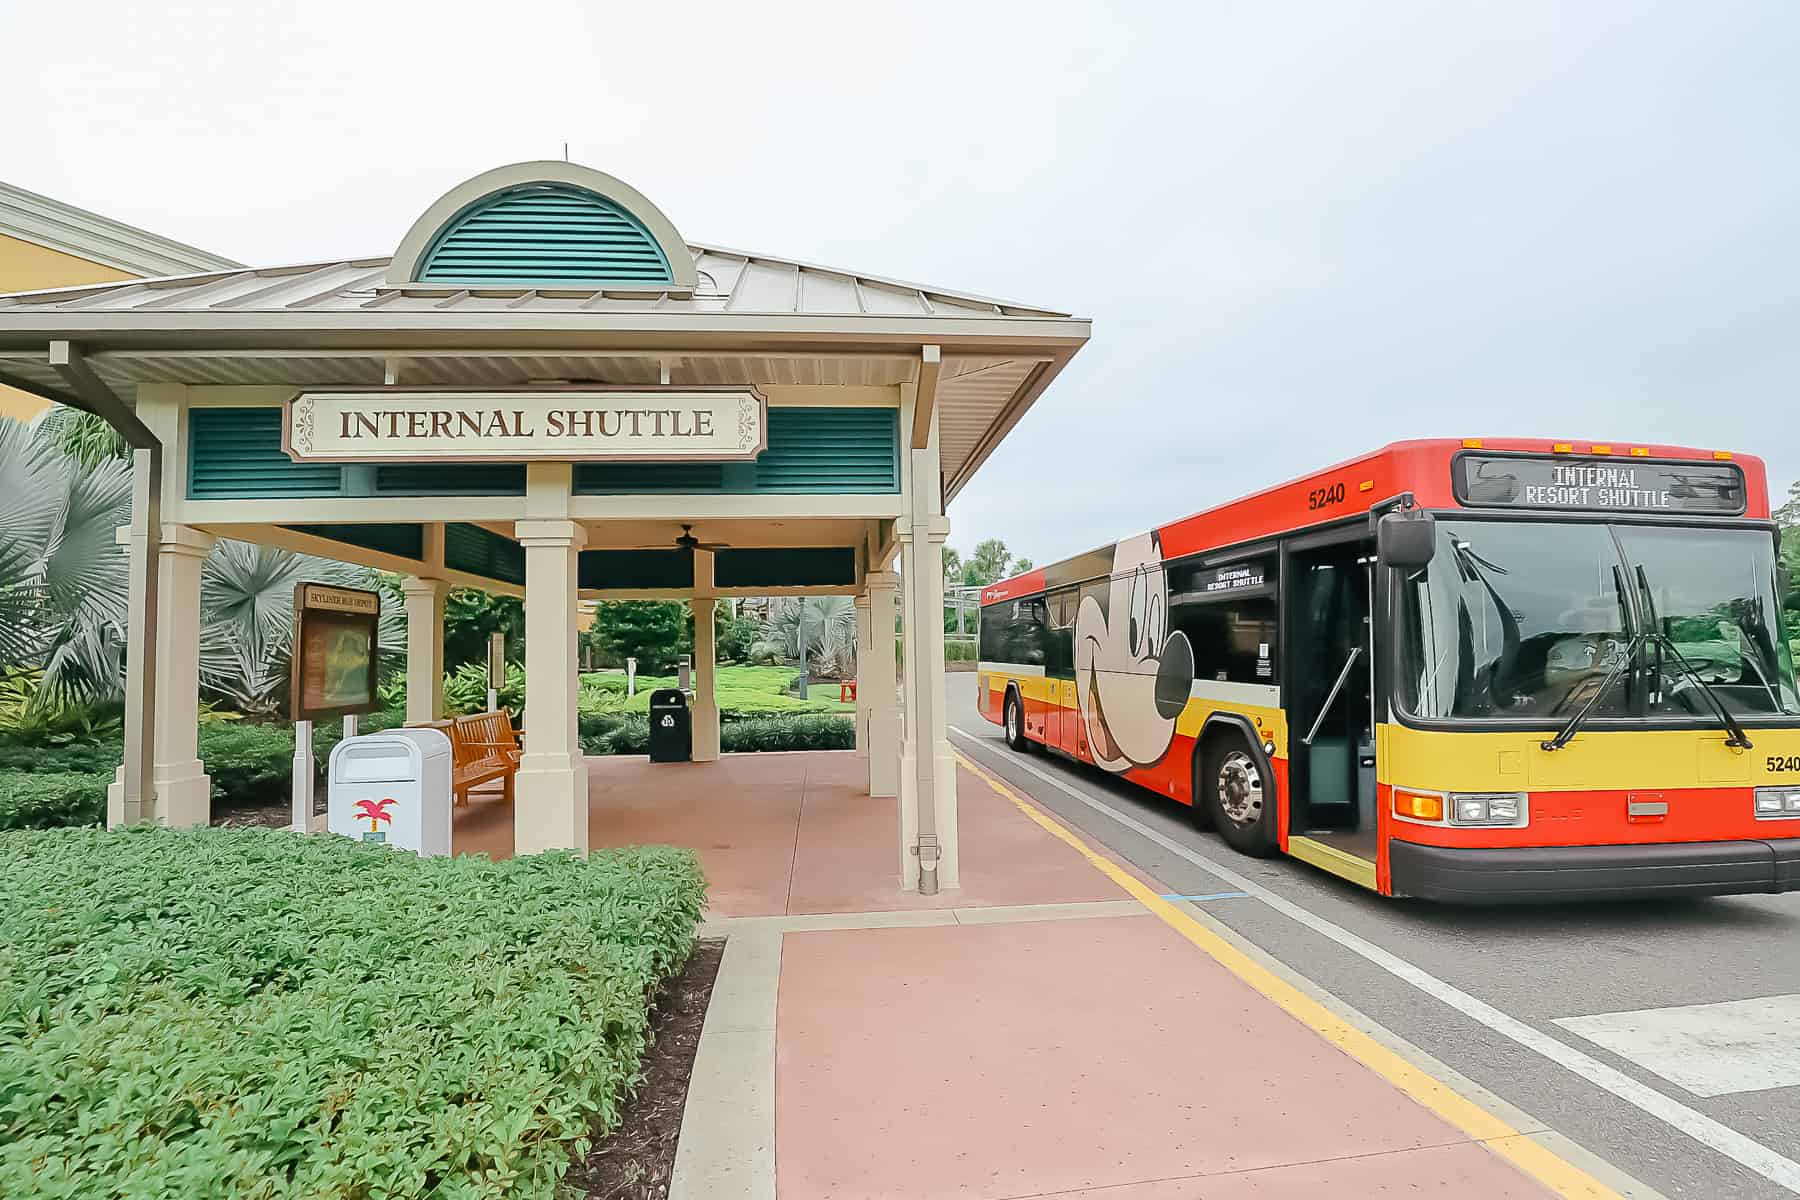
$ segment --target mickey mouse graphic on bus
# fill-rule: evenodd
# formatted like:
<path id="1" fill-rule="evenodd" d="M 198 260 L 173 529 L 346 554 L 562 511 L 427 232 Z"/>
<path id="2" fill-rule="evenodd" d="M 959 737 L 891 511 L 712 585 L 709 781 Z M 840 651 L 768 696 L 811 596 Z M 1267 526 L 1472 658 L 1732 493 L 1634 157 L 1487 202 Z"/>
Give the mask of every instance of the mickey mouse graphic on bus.
<path id="1" fill-rule="evenodd" d="M 1167 578 L 1159 534 L 1152 531 L 1115 544 L 1111 577 L 1103 594 L 1083 591 L 1074 626 L 1073 660 L 1078 704 L 1093 762 L 1116 774 L 1157 763 L 1171 747 L 1177 719 L 1188 701 L 1194 676 L 1194 653 L 1185 633 L 1169 631 Z"/>

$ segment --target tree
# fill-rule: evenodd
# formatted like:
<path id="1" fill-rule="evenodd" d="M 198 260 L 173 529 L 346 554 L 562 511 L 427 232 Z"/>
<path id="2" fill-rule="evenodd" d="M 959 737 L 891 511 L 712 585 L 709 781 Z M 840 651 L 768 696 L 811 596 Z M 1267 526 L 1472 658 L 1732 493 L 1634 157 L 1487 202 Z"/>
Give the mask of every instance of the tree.
<path id="1" fill-rule="evenodd" d="M 1800 502 L 1800 480 L 1790 486 L 1786 502 L 1773 510 L 1772 516 L 1781 533 L 1780 565 L 1784 568 L 1784 594 L 1781 598 L 1782 622 L 1786 638 L 1791 642 L 1800 640 L 1800 584 L 1796 583 L 1795 576 L 1800 574 L 1800 531 Z"/>
<path id="2" fill-rule="evenodd" d="M 987 585 L 1007 576 L 1011 555 L 1003 541 L 998 538 L 989 538 L 978 543 L 966 566 L 979 572 L 980 578 L 967 581 Z"/>
<path id="3" fill-rule="evenodd" d="M 854 676 L 855 670 L 856 620 L 853 600 L 844 596 L 812 596 L 780 600 L 762 631 L 763 642 L 780 648 L 782 656 L 793 661 L 805 660 L 819 675 L 838 678 Z"/>
<path id="4" fill-rule="evenodd" d="M 959 579 L 963 570 L 963 562 L 959 551 L 949 545 L 945 545 L 942 550 L 944 575 L 947 581 Z"/>
<path id="5" fill-rule="evenodd" d="M 688 616 L 685 603 L 673 601 L 599 601 L 593 633 L 594 640 L 604 653 L 620 659 L 636 657 L 641 672 L 656 674 L 666 673 L 675 667 L 687 632 Z"/>
<path id="6" fill-rule="evenodd" d="M 494 595 L 472 588 L 459 588 L 451 591 L 446 598 L 444 625 L 444 659 L 446 671 L 453 672 L 462 664 L 474 662 L 485 663 L 490 635 L 497 632 L 505 634 L 508 661 L 522 662 L 524 614 L 522 601 L 515 597 Z"/>

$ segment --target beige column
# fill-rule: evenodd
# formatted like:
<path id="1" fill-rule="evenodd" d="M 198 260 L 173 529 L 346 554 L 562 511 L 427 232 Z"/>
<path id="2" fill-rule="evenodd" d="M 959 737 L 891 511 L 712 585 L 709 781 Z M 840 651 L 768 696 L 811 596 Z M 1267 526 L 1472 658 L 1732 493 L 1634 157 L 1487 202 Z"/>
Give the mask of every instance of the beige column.
<path id="1" fill-rule="evenodd" d="M 866 755 L 869 749 L 869 701 L 865 693 L 866 663 L 870 655 L 870 601 L 866 592 L 856 596 L 853 601 L 855 613 L 857 681 L 854 716 L 855 728 L 854 746 L 857 752 Z"/>
<path id="2" fill-rule="evenodd" d="M 959 887 L 958 820 L 954 753 L 947 739 L 945 708 L 942 549 L 949 531 L 948 520 L 936 515 L 923 525 L 903 530 L 900 537 L 905 609 L 904 739 L 899 763 L 903 888 L 918 890 L 922 868 L 936 863 L 938 889 Z M 927 805 L 934 817 L 933 842 L 924 835 L 920 814 Z"/>
<path id="3" fill-rule="evenodd" d="M 439 579 L 407 577 L 402 583 L 407 624 L 407 654 L 406 720 L 410 723 L 421 723 L 441 719 L 445 713 L 443 688 L 444 672 L 444 621 L 448 582 Z"/>
<path id="4" fill-rule="evenodd" d="M 694 650 L 693 761 L 716 761 L 720 755 L 720 716 L 716 695 L 716 657 L 715 598 L 695 597 L 692 602 L 695 625 Z"/>
<path id="5" fill-rule="evenodd" d="M 586 853 L 588 846 L 587 774 L 580 747 L 577 720 L 577 665 L 578 554 L 585 541 L 585 529 L 568 519 L 528 519 L 515 523 L 515 535 L 525 551 L 525 651 L 526 693 L 524 750 L 515 786 L 514 849 L 519 855 L 560 848 Z"/>
<path id="6" fill-rule="evenodd" d="M 197 754 L 199 694 L 200 602 L 203 561 L 217 540 L 213 536 L 187 526 L 163 524 L 158 543 L 158 609 L 155 684 L 154 764 L 150 799 L 139 817 L 147 822 L 176 827 L 208 824 L 210 820 L 210 781 Z M 109 824 L 126 821 L 122 766 L 109 790 Z"/>
<path id="7" fill-rule="evenodd" d="M 867 574 L 869 648 L 866 658 L 859 654 L 859 699 L 868 714 L 868 752 L 869 794 L 873 797 L 896 797 L 900 791 L 900 759 L 903 735 L 896 670 L 897 647 L 895 638 L 898 579 L 893 572 L 874 572 Z M 903 840 L 903 855 L 910 859 L 909 842 Z"/>

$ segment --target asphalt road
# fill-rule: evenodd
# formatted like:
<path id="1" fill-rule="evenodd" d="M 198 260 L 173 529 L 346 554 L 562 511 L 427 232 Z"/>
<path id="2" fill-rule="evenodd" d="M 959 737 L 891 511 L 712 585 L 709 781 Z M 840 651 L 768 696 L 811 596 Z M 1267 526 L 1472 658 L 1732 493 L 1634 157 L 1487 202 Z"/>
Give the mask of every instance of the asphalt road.
<path id="1" fill-rule="evenodd" d="M 1132 863 L 1182 896 L 1221 897 L 1197 902 L 1213 917 L 1354 1008 L 1670 1197 L 1789 1197 L 1800 1188 L 1800 894 L 1532 908 L 1461 908 L 1379 897 L 1293 859 L 1249 859 L 1191 824 L 1186 807 L 1057 756 L 1013 754 L 975 707 L 976 676 L 950 675 L 948 715 L 956 748 L 1053 812 L 1113 857 Z M 1610 1042 L 1618 1051 L 1555 1023 L 1585 1016 L 1748 1001 L 1733 1007 L 1629 1018 L 1623 1024 L 1646 1031 L 1636 1043 Z M 1671 1057 L 1652 1059 L 1657 1044 Z"/>

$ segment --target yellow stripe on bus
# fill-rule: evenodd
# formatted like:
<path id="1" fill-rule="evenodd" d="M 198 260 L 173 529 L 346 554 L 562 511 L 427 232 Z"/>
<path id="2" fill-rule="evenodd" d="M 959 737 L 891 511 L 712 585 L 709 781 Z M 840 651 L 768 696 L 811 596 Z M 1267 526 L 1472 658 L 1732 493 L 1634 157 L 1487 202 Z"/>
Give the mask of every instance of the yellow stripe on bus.
<path id="1" fill-rule="evenodd" d="M 1379 726 L 1378 757 L 1382 780 L 1408 787 L 1468 791 L 1660 789 L 1664 788 L 1742 786 L 1758 783 L 1800 782 L 1800 775 L 1769 776 L 1767 759 L 1800 756 L 1800 730 L 1752 730 L 1753 752 L 1726 747 L 1722 730 L 1585 730 L 1557 752 L 1542 750 L 1545 732 L 1427 731 L 1390 723 Z"/>

